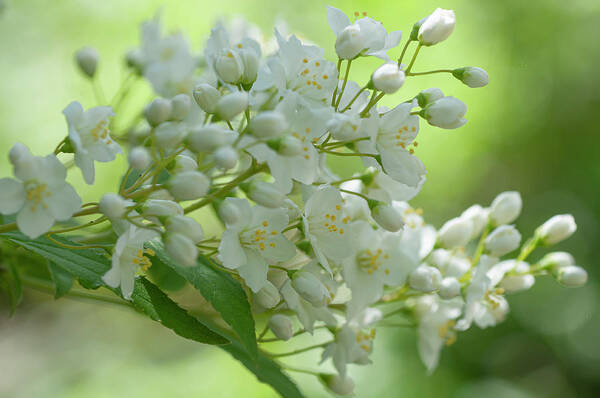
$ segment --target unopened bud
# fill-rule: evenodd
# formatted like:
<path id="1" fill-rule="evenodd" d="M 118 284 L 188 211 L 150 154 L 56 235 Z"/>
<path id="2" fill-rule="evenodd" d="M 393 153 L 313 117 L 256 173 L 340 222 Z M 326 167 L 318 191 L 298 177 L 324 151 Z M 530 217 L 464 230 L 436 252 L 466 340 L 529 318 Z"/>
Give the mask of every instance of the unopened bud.
<path id="1" fill-rule="evenodd" d="M 203 240 L 204 237 L 203 230 L 200 224 L 193 219 L 189 217 L 181 215 L 177 215 L 166 218 L 165 225 L 168 233 L 175 233 L 183 235 L 190 239 L 194 243 L 196 244 Z"/>
<path id="2" fill-rule="evenodd" d="M 398 67 L 397 63 L 386 63 L 374 71 L 371 78 L 375 89 L 387 94 L 392 94 L 399 90 L 403 84 L 405 79 L 405 73 Z"/>
<path id="3" fill-rule="evenodd" d="M 281 340 L 286 341 L 293 337 L 293 325 L 289 317 L 281 314 L 274 314 L 270 319 L 268 324 L 270 329 L 277 338 Z"/>
<path id="4" fill-rule="evenodd" d="M 211 152 L 221 146 L 233 143 L 237 134 L 215 124 L 210 124 L 205 126 L 195 128 L 188 133 L 186 140 L 186 142 L 191 150 L 195 152 Z"/>
<path id="5" fill-rule="evenodd" d="M 571 214 L 555 215 L 548 220 L 543 225 L 538 228 L 537 232 L 545 245 L 552 245 L 560 242 L 568 238 L 576 231 L 577 227 L 573 217 Z"/>
<path id="6" fill-rule="evenodd" d="M 471 220 L 473 227 L 472 234 L 472 238 L 478 237 L 482 232 L 486 225 L 488 221 L 488 210 L 483 208 L 482 206 L 476 204 L 470 207 L 464 211 L 461 215 L 461 217 Z"/>
<path id="7" fill-rule="evenodd" d="M 491 221 L 496 225 L 501 225 L 508 224 L 515 220 L 520 214 L 522 207 L 522 200 L 520 194 L 515 191 L 508 191 L 500 194 L 494 199 L 490 207 L 489 216 Z"/>
<path id="8" fill-rule="evenodd" d="M 464 117 L 468 107 L 461 101 L 453 97 L 444 97 L 427 105 L 419 114 L 427 120 L 431 125 L 446 129 L 455 129 L 464 125 L 467 121 Z"/>
<path id="9" fill-rule="evenodd" d="M 221 93 L 217 89 L 210 85 L 205 83 L 203 83 L 196 86 L 193 91 L 193 95 L 195 100 L 202 110 L 210 114 L 215 113 L 218 101 L 221 97 Z"/>
<path id="10" fill-rule="evenodd" d="M 400 230 L 404 225 L 401 213 L 393 207 L 382 202 L 378 202 L 371 210 L 371 215 L 376 222 L 380 226 L 384 229 L 391 232 L 395 232 Z"/>
<path id="11" fill-rule="evenodd" d="M 241 91 L 231 93 L 224 96 L 218 101 L 216 110 L 218 115 L 224 120 L 230 120 L 244 111 L 248 106 L 248 93 Z"/>
<path id="12" fill-rule="evenodd" d="M 253 180 L 247 188 L 247 193 L 249 198 L 260 205 L 270 208 L 277 208 L 282 207 L 285 199 L 285 196 L 274 184 L 258 180 Z"/>
<path id="13" fill-rule="evenodd" d="M 579 287 L 583 286 L 587 282 L 588 276 L 587 272 L 583 268 L 573 265 L 563 267 L 558 270 L 557 280 L 562 284 L 569 287 Z"/>
<path id="14" fill-rule="evenodd" d="M 132 148 L 128 155 L 128 161 L 131 168 L 138 170 L 143 170 L 149 167 L 152 161 L 152 158 L 147 148 L 140 146 L 136 147 Z"/>
<path id="15" fill-rule="evenodd" d="M 575 264 L 575 260 L 571 254 L 566 252 L 553 252 L 544 256 L 540 262 L 540 265 L 545 268 L 557 269 Z"/>
<path id="16" fill-rule="evenodd" d="M 210 180 L 202 173 L 198 171 L 186 171 L 173 176 L 168 182 L 168 190 L 176 200 L 192 200 L 197 199 L 206 195 L 210 185 Z"/>
<path id="17" fill-rule="evenodd" d="M 485 247 L 492 256 L 499 257 L 512 251 L 519 247 L 521 239 L 521 235 L 515 227 L 511 225 L 502 225 L 493 230 L 485 240 Z"/>
<path id="18" fill-rule="evenodd" d="M 442 90 L 438 88 L 430 88 L 425 90 L 424 90 L 419 93 L 416 98 L 418 102 L 418 104 L 421 108 L 425 108 L 429 104 L 434 102 L 444 97 Z"/>
<path id="19" fill-rule="evenodd" d="M 175 202 L 170 200 L 156 199 L 152 199 L 145 201 L 141 209 L 144 216 L 164 217 L 171 216 L 179 215 L 183 215 L 183 208 L 179 204 Z"/>
<path id="20" fill-rule="evenodd" d="M 258 291 L 254 296 L 257 303 L 264 308 L 269 309 L 275 307 L 281 300 L 281 296 L 278 289 L 274 286 L 271 282 L 267 281 L 265 286 Z"/>
<path id="21" fill-rule="evenodd" d="M 155 128 L 154 133 L 158 146 L 163 147 L 170 148 L 174 148 L 178 146 L 183 142 L 186 137 L 187 133 L 186 127 L 183 123 L 177 122 L 164 122 L 159 125 Z"/>
<path id="22" fill-rule="evenodd" d="M 353 24 L 345 27 L 338 35 L 335 44 L 335 49 L 339 58 L 351 60 L 357 57 L 365 47 L 365 37 L 358 24 Z"/>
<path id="23" fill-rule="evenodd" d="M 84 47 L 77 51 L 75 56 L 77 64 L 82 72 L 89 78 L 93 78 L 96 72 L 99 58 L 99 54 L 95 48 L 88 47 Z"/>
<path id="24" fill-rule="evenodd" d="M 242 215 L 240 209 L 232 202 L 226 199 L 220 206 L 218 210 L 219 216 L 223 222 L 227 225 L 232 225 L 237 223 L 241 219 Z"/>
<path id="25" fill-rule="evenodd" d="M 447 248 L 463 247 L 471 240 L 473 225 L 471 220 L 461 217 L 457 217 L 446 222 L 440 229 L 438 233 L 438 240 L 442 247 Z"/>
<path id="26" fill-rule="evenodd" d="M 144 113 L 146 118 L 148 122 L 151 126 L 156 126 L 164 122 L 170 118 L 172 109 L 171 101 L 167 99 L 161 98 L 156 98 L 146 107 Z"/>
<path id="27" fill-rule="evenodd" d="M 124 215 L 127 210 L 128 206 L 132 206 L 134 204 L 132 201 L 124 199 L 124 198 L 117 194 L 111 193 L 107 193 L 100 199 L 99 204 L 99 209 L 101 213 L 111 220 L 115 220 L 120 218 Z"/>
<path id="28" fill-rule="evenodd" d="M 250 123 L 250 127 L 252 134 L 258 138 L 272 138 L 281 135 L 287 127 L 287 123 L 283 115 L 277 111 L 267 111 L 257 114 Z"/>
<path id="29" fill-rule="evenodd" d="M 336 394 L 344 396 L 353 394 L 355 385 L 352 379 L 347 375 L 343 378 L 336 374 L 320 374 L 319 378 L 327 388 Z"/>
<path id="30" fill-rule="evenodd" d="M 146 61 L 143 53 L 141 49 L 136 48 L 128 51 L 125 57 L 125 61 L 128 67 L 134 70 L 138 75 L 142 74 L 146 64 Z"/>
<path id="31" fill-rule="evenodd" d="M 218 76 L 226 83 L 235 84 L 239 82 L 242 76 L 244 66 L 240 57 L 237 52 L 224 48 L 215 61 L 215 70 Z"/>
<path id="32" fill-rule="evenodd" d="M 274 139 L 267 141 L 267 145 L 272 149 L 284 156 L 297 156 L 303 153 L 303 145 L 301 141 L 294 137 L 285 135 L 285 136 L 280 138 Z"/>
<path id="33" fill-rule="evenodd" d="M 423 264 L 418 267 L 410 274 L 408 279 L 410 287 L 416 290 L 424 292 L 430 292 L 436 290 L 440 285 L 442 280 L 442 276 L 440 272 L 437 268 L 429 266 Z"/>
<path id="34" fill-rule="evenodd" d="M 193 241 L 184 235 L 179 233 L 167 233 L 163 238 L 166 250 L 170 257 L 178 263 L 182 265 L 190 267 L 196 265 L 196 262 L 198 254 L 198 250 Z"/>
<path id="35" fill-rule="evenodd" d="M 418 35 L 418 39 L 424 46 L 431 46 L 447 39 L 454 30 L 455 22 L 455 16 L 454 11 L 438 8 L 422 22 L 419 28 Z"/>
<path id="36" fill-rule="evenodd" d="M 466 85 L 472 88 L 477 88 L 486 86 L 489 82 L 489 77 L 487 73 L 484 69 L 477 67 L 462 67 L 464 68 L 459 68 L 452 71 L 453 76 L 464 83 Z"/>
<path id="37" fill-rule="evenodd" d="M 457 278 L 453 277 L 445 277 L 441 282 L 439 288 L 439 296 L 444 299 L 450 299 L 460 295 L 461 287 L 459 282 Z"/>
<path id="38" fill-rule="evenodd" d="M 175 120 L 183 120 L 189 113 L 191 109 L 191 105 L 192 105 L 190 96 L 186 94 L 180 94 L 175 96 L 171 99 L 172 109 L 171 118 Z"/>
<path id="39" fill-rule="evenodd" d="M 259 64 L 259 58 L 255 51 L 246 49 L 242 49 L 240 52 L 240 57 L 242 61 L 243 65 L 243 71 L 241 81 L 244 84 L 252 84 L 256 80 L 258 72 Z"/>
<path id="40" fill-rule="evenodd" d="M 175 163 L 173 167 L 172 172 L 176 173 L 180 173 L 186 171 L 194 171 L 198 169 L 198 165 L 196 161 L 191 157 L 184 154 L 179 154 L 175 159 Z"/>
<path id="41" fill-rule="evenodd" d="M 329 295 L 323 283 L 313 274 L 307 271 L 300 271 L 295 273 L 292 280 L 292 285 L 298 294 L 304 299 L 316 307 L 323 307 L 327 302 Z"/>
<path id="42" fill-rule="evenodd" d="M 238 153 L 233 147 L 229 146 L 222 146 L 215 151 L 214 156 L 215 165 L 222 170 L 226 170 L 231 169 L 237 165 L 238 159 Z"/>

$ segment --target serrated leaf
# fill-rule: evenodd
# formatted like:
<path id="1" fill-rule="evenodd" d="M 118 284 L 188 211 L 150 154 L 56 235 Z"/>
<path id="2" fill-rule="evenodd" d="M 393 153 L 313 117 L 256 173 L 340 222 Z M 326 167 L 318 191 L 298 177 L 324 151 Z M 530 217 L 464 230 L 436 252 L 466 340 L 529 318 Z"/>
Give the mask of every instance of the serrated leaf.
<path id="1" fill-rule="evenodd" d="M 57 299 L 65 295 L 70 290 L 73 285 L 74 281 L 74 277 L 73 275 L 51 261 L 48 261 L 48 269 L 52 279 L 55 285 L 55 298 Z"/>
<path id="2" fill-rule="evenodd" d="M 186 280 L 172 269 L 166 265 L 158 258 L 154 257 L 152 260 L 152 266 L 148 269 L 148 273 L 155 284 L 159 286 L 162 290 L 169 291 L 176 291 L 181 289 L 186 285 Z"/>
<path id="3" fill-rule="evenodd" d="M 161 243 L 150 242 L 146 245 L 155 251 L 159 260 L 183 277 L 199 291 L 202 295 L 221 315 L 237 334 L 250 356 L 256 358 L 258 351 L 255 334 L 255 325 L 247 295 L 239 283 L 228 274 L 215 268 L 209 259 L 199 255 L 199 265 L 192 267 L 182 266 L 173 261 L 166 253 Z"/>
<path id="4" fill-rule="evenodd" d="M 228 339 L 206 327 L 198 320 L 187 313 L 184 309 L 180 307 L 155 285 L 145 278 L 141 277 L 136 279 L 132 296 L 132 300 L 135 308 L 141 311 L 154 320 L 173 330 L 177 334 L 185 338 L 207 344 L 220 345 L 229 343 Z"/>

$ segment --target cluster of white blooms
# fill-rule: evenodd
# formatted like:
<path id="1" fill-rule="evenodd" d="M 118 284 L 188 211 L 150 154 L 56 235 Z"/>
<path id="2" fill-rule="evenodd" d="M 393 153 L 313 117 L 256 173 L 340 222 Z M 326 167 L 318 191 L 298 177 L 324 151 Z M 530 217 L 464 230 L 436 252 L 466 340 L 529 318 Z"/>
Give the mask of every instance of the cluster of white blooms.
<path id="1" fill-rule="evenodd" d="M 102 277 L 107 285 L 120 289 L 125 300 L 132 296 L 135 278 L 149 267 L 154 252 L 144 246 L 150 240 L 161 241 L 172 260 L 183 266 L 196 266 L 199 255 L 212 259 L 246 286 L 256 314 L 267 314 L 267 327 L 257 340 L 266 344 L 269 331 L 281 341 L 321 327 L 331 332 L 332 340 L 322 345 L 324 361 L 331 358 L 337 374 L 321 374 L 322 381 L 337 394 L 351 394 L 354 384 L 347 372 L 347 364 L 369 364 L 377 326 L 400 320 L 417 328 L 421 357 L 430 371 L 437 365 L 441 347 L 456 341 L 457 333 L 475 325 L 485 328 L 503 320 L 508 312 L 507 293 L 531 288 L 537 275 L 550 274 L 565 286 L 583 286 L 588 276 L 566 252 L 551 253 L 538 262 L 527 263 L 528 255 L 538 246 L 550 246 L 570 236 L 577 228 L 570 214 L 552 217 L 521 247 L 521 233 L 511 224 L 521 212 L 521 198 L 517 192 L 503 192 L 487 207 L 475 205 L 437 230 L 422 219 L 422 211 L 407 204 L 425 183 L 426 167 L 415 154 L 421 121 L 448 130 L 465 125 L 466 104 L 434 87 L 406 94 L 404 100 L 391 109 L 378 104 L 384 96 L 400 92 L 405 79 L 431 73 L 448 73 L 470 87 L 486 86 L 489 76 L 482 68 L 468 67 L 422 72 L 412 71 L 419 51 L 448 39 L 455 26 L 454 12 L 438 9 L 415 24 L 398 59 L 391 60 L 389 53 L 401 43 L 401 31 L 388 32 L 378 20 L 356 13 L 354 22 L 338 9 L 327 7 L 327 20 L 336 37 L 337 64 L 324 58 L 323 49 L 275 31 L 276 50 L 270 54 L 254 28 L 232 30 L 219 23 L 212 30 L 202 54 L 195 54 L 183 34 L 163 34 L 159 19 L 142 24 L 141 45 L 125 56 L 132 75 L 110 103 L 84 110 L 80 102 L 72 102 L 64 110 L 69 132 L 51 156 L 35 157 L 20 143 L 9 152 L 16 179 L 0 179 L 0 213 L 17 214 L 15 227 L 31 238 L 63 232 L 52 228 L 55 222 L 99 213 L 100 217 L 91 224 L 110 222 L 117 237 L 111 248 L 112 268 Z M 94 184 L 96 162 L 111 162 L 122 152 L 125 145 L 129 166 L 117 192 L 106 193 L 97 203 L 84 204 L 66 180 L 67 170 L 59 159 L 80 169 L 86 183 Z M 157 96 L 138 113 L 144 117 L 119 132 L 114 121 L 139 75 L 149 82 Z M 383 62 L 362 85 L 350 79 L 351 64 L 373 55 Z M 338 176 L 328 168 L 328 158 L 360 158 L 366 169 L 351 176 Z M 195 213 L 200 209 L 211 209 L 222 223 L 223 235 L 206 237 Z M 95 79 L 100 55 L 92 48 L 78 51 L 76 61 L 87 78 Z M 417 44 L 407 65 L 402 61 L 411 44 Z M 500 259 L 522 247 L 514 258 Z"/>

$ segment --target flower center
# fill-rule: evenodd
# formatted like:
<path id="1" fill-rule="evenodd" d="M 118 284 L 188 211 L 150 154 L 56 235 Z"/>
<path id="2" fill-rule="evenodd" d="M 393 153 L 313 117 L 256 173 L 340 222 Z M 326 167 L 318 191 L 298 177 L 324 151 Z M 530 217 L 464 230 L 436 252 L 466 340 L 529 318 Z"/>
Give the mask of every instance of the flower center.
<path id="1" fill-rule="evenodd" d="M 383 263 L 383 260 L 389 259 L 389 254 L 383 252 L 381 248 L 379 248 L 374 252 L 369 249 L 361 251 L 357 254 L 356 261 L 360 268 L 364 270 L 370 275 L 381 267 Z M 387 276 L 390 272 L 389 269 L 385 267 L 384 271 Z"/>
<path id="2" fill-rule="evenodd" d="M 151 256 L 154 256 L 155 254 L 154 250 L 150 249 L 139 249 L 136 253 L 135 257 L 133 257 L 132 262 L 132 263 L 139 267 L 144 271 L 146 271 L 152 264 L 150 259 L 143 254 L 147 254 Z"/>
<path id="3" fill-rule="evenodd" d="M 265 251 L 267 247 L 276 248 L 276 242 L 272 241 L 272 238 L 278 235 L 278 231 L 274 229 L 268 230 L 269 224 L 265 219 L 256 229 L 244 232 L 241 237 L 241 242 L 244 246 L 257 247 L 261 251 Z"/>
<path id="4" fill-rule="evenodd" d="M 109 136 L 108 122 L 105 118 L 97 124 L 90 132 L 94 142 L 101 140 L 108 144 L 112 143 L 112 142 Z"/>
<path id="5" fill-rule="evenodd" d="M 50 197 L 52 193 L 47 189 L 47 184 L 41 183 L 37 181 L 32 181 L 27 183 L 25 189 L 26 194 L 26 198 L 31 204 L 31 211 L 35 212 L 38 206 L 40 206 L 44 209 L 47 209 L 47 206 L 44 202 L 44 198 Z"/>

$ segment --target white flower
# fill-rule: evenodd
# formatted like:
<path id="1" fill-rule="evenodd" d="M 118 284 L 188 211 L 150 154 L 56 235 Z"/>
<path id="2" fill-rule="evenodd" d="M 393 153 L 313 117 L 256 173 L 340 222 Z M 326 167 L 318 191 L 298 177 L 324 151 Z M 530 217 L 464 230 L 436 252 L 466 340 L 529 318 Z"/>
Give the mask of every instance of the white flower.
<path id="1" fill-rule="evenodd" d="M 453 97 L 444 97 L 427 105 L 420 113 L 431 125 L 446 129 L 455 129 L 464 125 L 467 121 L 464 117 L 466 113 L 467 109 L 466 105 L 461 101 Z"/>
<path id="2" fill-rule="evenodd" d="M 93 184 L 94 180 L 94 161 L 107 162 L 113 161 L 118 153 L 122 152 L 120 146 L 110 137 L 109 124 L 109 118 L 115 115 L 114 114 L 111 107 L 94 107 L 84 112 L 83 108 L 79 102 L 73 101 L 63 111 L 68 124 L 69 133 L 69 139 L 73 146 L 75 151 L 75 163 L 81 170 L 87 184 Z"/>
<path id="3" fill-rule="evenodd" d="M 56 220 L 67 221 L 81 206 L 81 199 L 71 185 L 65 182 L 67 172 L 65 168 L 55 155 L 49 155 L 45 157 L 37 157 L 32 155 L 27 147 L 21 144 L 15 144 L 11 150 L 10 159 L 14 167 L 14 174 L 17 179 L 7 178 L 0 179 L 0 213 L 5 214 L 17 213 L 16 222 L 19 230 L 32 239 L 36 238 L 49 230 Z"/>
<path id="4" fill-rule="evenodd" d="M 308 237 L 317 258 L 320 263 L 327 271 L 331 272 L 328 258 L 338 262 L 351 255 L 349 248 L 352 247 L 352 239 L 350 231 L 350 217 L 345 214 L 342 209 L 343 201 L 339 191 L 333 187 L 327 186 L 316 190 L 306 203 L 303 218 L 304 227 L 306 236 Z"/>
<path id="5" fill-rule="evenodd" d="M 485 240 L 485 247 L 492 256 L 499 257 L 512 251 L 519 247 L 521 239 L 521 235 L 515 227 L 511 225 L 502 225 L 494 229 Z"/>
<path id="6" fill-rule="evenodd" d="M 562 241 L 568 238 L 576 231 L 577 227 L 573 217 L 571 214 L 555 215 L 548 220 L 543 225 L 538 228 L 537 232 L 545 245 L 552 245 Z"/>
<path id="7" fill-rule="evenodd" d="M 587 272 L 582 268 L 578 266 L 571 265 L 560 268 L 558 271 L 557 280 L 562 284 L 569 287 L 579 287 L 583 286 L 587 282 L 588 276 Z"/>
<path id="8" fill-rule="evenodd" d="M 496 225 L 501 225 L 508 224 L 515 220 L 520 214 L 522 207 L 522 200 L 520 194 L 515 191 L 507 191 L 500 194 L 493 200 L 489 210 L 489 219 Z"/>
<path id="9" fill-rule="evenodd" d="M 398 67 L 397 63 L 385 63 L 373 72 L 371 79 L 375 88 L 380 91 L 387 94 L 392 94 L 399 90 L 405 80 L 405 73 Z"/>
<path id="10" fill-rule="evenodd" d="M 227 198 L 225 202 L 237 207 L 240 215 L 239 219 L 234 224 L 227 224 L 227 228 L 223 234 L 219 248 L 219 257 L 223 265 L 231 269 L 237 269 L 240 275 L 253 292 L 257 292 L 266 285 L 268 264 L 288 260 L 294 256 L 296 252 L 294 244 L 287 240 L 281 232 L 288 225 L 288 217 L 284 209 L 269 209 L 258 205 L 251 208 L 247 200 L 236 198 Z"/>
<path id="11" fill-rule="evenodd" d="M 437 8 L 431 15 L 427 17 L 420 27 L 418 33 L 418 39 L 424 46 L 431 46 L 447 39 L 454 29 L 455 23 L 455 16 L 453 11 Z"/>
<path id="12" fill-rule="evenodd" d="M 388 33 L 380 22 L 367 17 L 364 17 L 351 24 L 349 18 L 340 10 L 333 7 L 327 6 L 327 19 L 330 27 L 336 36 L 336 51 L 339 57 L 343 59 L 353 59 L 359 56 L 367 56 L 371 55 L 386 60 L 390 60 L 387 51 L 397 46 L 401 39 L 401 31 L 395 31 Z"/>
<path id="13" fill-rule="evenodd" d="M 135 275 L 136 272 L 140 266 L 144 270 L 151 266 L 151 261 L 144 254 L 154 255 L 153 251 L 148 249 L 144 249 L 144 243 L 158 237 L 158 233 L 152 230 L 136 227 L 131 225 L 128 230 L 119 237 L 115 245 L 112 257 L 112 264 L 111 268 L 102 278 L 107 285 L 113 288 L 121 287 L 122 296 L 126 299 L 130 299 L 133 292 Z"/>
<path id="14" fill-rule="evenodd" d="M 462 68 L 459 68 L 452 71 L 453 76 L 462 81 L 463 83 L 472 88 L 477 88 L 486 86 L 489 82 L 489 77 L 487 73 L 484 69 L 477 67 L 466 67 Z"/>
<path id="15" fill-rule="evenodd" d="M 354 246 L 348 246 L 345 250 L 353 254 L 342 262 L 344 279 L 352 291 L 352 298 L 348 305 L 348 315 L 353 317 L 368 306 L 374 303 L 382 297 L 384 286 L 399 286 L 404 283 L 408 274 L 415 269 L 417 263 L 403 251 L 399 236 L 374 230 L 367 222 L 357 221 L 354 226 L 354 231 L 356 235 L 356 240 Z"/>
<path id="16" fill-rule="evenodd" d="M 440 229 L 438 233 L 438 241 L 443 247 L 448 248 L 464 247 L 470 241 L 472 236 L 473 224 L 471 220 L 463 217 L 456 217 L 446 222 Z"/>
<path id="17" fill-rule="evenodd" d="M 76 61 L 80 69 L 84 74 L 90 78 L 94 77 L 96 71 L 99 58 L 98 51 L 94 48 L 88 47 L 84 47 L 77 51 L 75 55 Z"/>
<path id="18" fill-rule="evenodd" d="M 281 314 L 274 314 L 269 320 L 268 325 L 271 330 L 276 337 L 281 340 L 286 341 L 290 339 L 294 335 L 293 327 L 292 323 L 289 317 Z"/>

